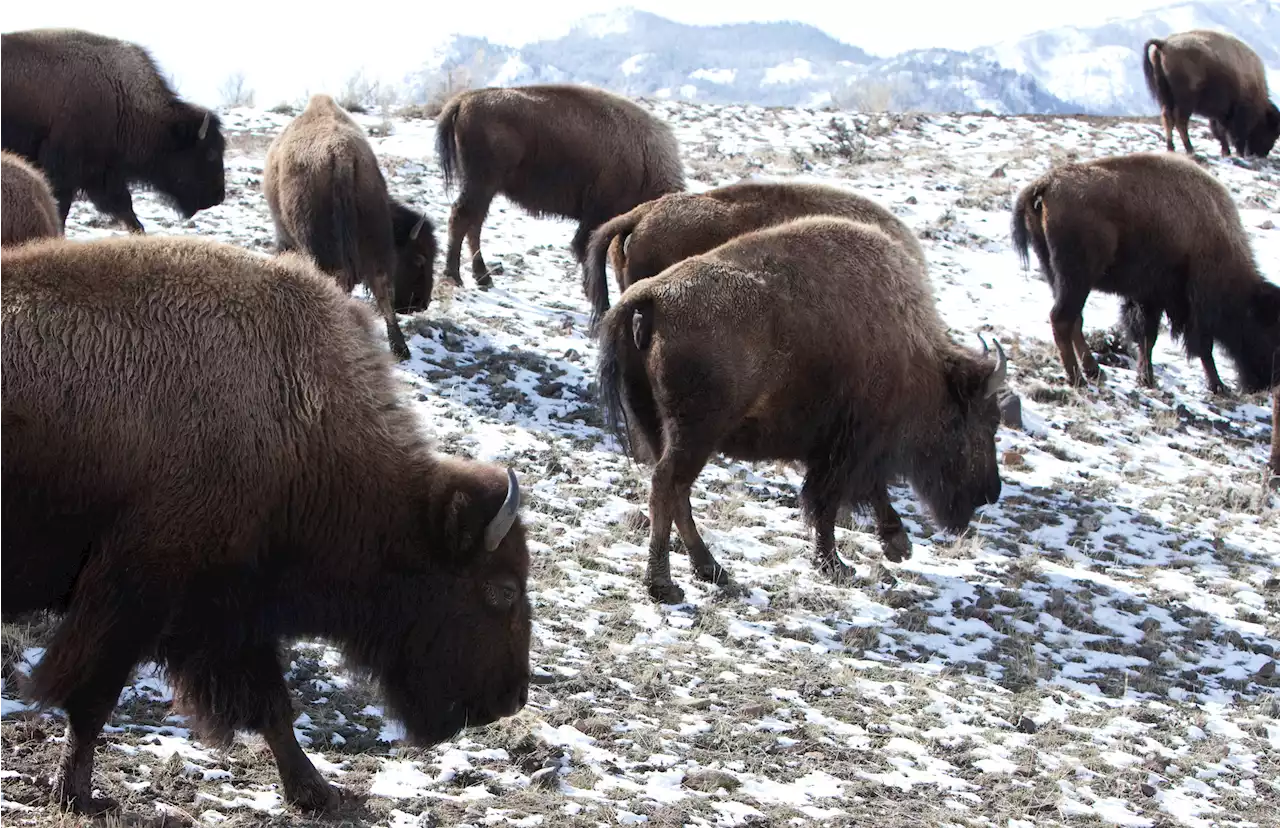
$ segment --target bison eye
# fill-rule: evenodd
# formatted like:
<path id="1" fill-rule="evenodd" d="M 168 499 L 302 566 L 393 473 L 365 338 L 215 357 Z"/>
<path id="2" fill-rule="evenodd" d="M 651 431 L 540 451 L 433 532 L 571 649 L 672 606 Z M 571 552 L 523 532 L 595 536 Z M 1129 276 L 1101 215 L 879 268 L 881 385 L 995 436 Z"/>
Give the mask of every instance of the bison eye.
<path id="1" fill-rule="evenodd" d="M 414 257 L 414 264 L 419 267 L 425 266 L 426 262 L 426 258 L 420 255 Z"/>
<path id="2" fill-rule="evenodd" d="M 484 581 L 483 592 L 486 603 L 495 610 L 502 611 L 509 611 L 520 596 L 520 587 L 513 579 L 506 577 L 499 577 Z"/>

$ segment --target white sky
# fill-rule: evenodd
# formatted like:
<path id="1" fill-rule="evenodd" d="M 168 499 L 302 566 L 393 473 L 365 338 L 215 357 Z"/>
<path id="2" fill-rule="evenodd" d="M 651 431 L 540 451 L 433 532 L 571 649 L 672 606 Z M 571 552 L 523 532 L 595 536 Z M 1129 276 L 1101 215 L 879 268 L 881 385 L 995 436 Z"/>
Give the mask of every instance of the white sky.
<path id="1" fill-rule="evenodd" d="M 10 4 L 3 14 L 3 31 L 50 26 L 76 27 L 131 40 L 149 48 L 184 96 L 206 105 L 220 104 L 218 88 L 232 72 L 243 71 L 262 106 L 311 92 L 334 91 L 358 69 L 399 82 L 407 72 L 421 65 L 444 38 L 455 33 L 477 35 L 513 45 L 566 33 L 576 19 L 614 6 L 628 5 L 685 23 L 704 24 L 790 19 L 812 24 L 843 41 L 883 56 L 912 48 L 939 47 L 969 49 L 1059 25 L 1090 25 L 1171 4 L 1174 0 L 968 0 L 700 0 L 634 0 L 617 4 L 574 0 L 420 0 L 414 4 L 389 0 L 351 0 L 341 3 L 281 3 L 270 0 L 216 0 L 212 3 L 134 0 L 122 4 L 91 0 L 45 0 Z"/>

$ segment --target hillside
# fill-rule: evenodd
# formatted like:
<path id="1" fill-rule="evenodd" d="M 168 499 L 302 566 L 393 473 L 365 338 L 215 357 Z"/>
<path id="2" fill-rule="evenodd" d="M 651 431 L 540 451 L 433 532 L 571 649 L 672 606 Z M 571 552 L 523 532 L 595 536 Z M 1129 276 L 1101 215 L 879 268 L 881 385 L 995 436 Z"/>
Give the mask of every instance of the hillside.
<path id="1" fill-rule="evenodd" d="M 1085 311 L 1085 333 L 1104 364 L 1105 383 L 1085 390 L 1066 388 L 1049 330 L 1050 289 L 1010 251 L 1007 227 L 1012 195 L 1055 162 L 1159 148 L 1158 127 L 1128 120 L 936 115 L 857 116 L 655 100 L 641 103 L 674 125 L 695 189 L 758 175 L 815 180 L 852 188 L 889 207 L 917 232 L 927 253 L 940 312 L 960 340 L 976 346 L 979 332 L 1005 344 L 1026 427 L 999 431 L 1004 492 L 959 538 L 938 530 L 909 488 L 891 490 L 915 547 L 909 563 L 885 565 L 866 515 L 837 530 L 843 556 L 857 567 L 859 583 L 837 588 L 813 571 L 792 468 L 713 459 L 694 487 L 694 517 L 738 588 L 725 591 L 692 581 L 684 555 L 672 555 L 688 604 L 656 606 L 642 588 L 646 535 L 632 526 L 648 495 L 648 470 L 628 462 L 602 430 L 592 382 L 597 350 L 586 334 L 587 307 L 568 247 L 572 223 L 531 218 L 499 198 L 483 231 L 486 260 L 504 269 L 489 292 L 440 284 L 429 312 L 401 319 L 414 356 L 399 369 L 404 398 L 446 452 L 507 462 L 520 474 L 533 561 L 530 590 L 535 616 L 530 703 L 518 716 L 426 750 L 406 748 L 374 689 L 344 668 L 340 654 L 317 641 L 292 646 L 288 678 L 299 710 L 295 727 L 318 766 L 347 796 L 341 814 L 320 820 L 282 808 L 274 765 L 260 737 L 242 735 L 226 752 L 206 746 L 169 707 L 171 688 L 148 667 L 127 688 L 98 750 L 97 785 L 126 805 L 129 825 L 290 826 L 741 826 L 1251 826 L 1272 825 L 1280 798 L 1280 502 L 1262 486 L 1271 415 L 1263 395 L 1210 400 L 1200 372 L 1163 333 L 1155 355 L 1158 390 L 1137 388 L 1133 361 L 1112 333 L 1118 302 L 1095 294 Z M 53 813 L 46 788 L 60 749 L 61 717 L 27 710 L 15 685 L 40 657 L 45 624 L 5 628 L 0 812 L 6 825 L 90 826 Z M 288 118 L 243 108 L 223 115 L 229 141 L 227 202 L 184 222 L 148 193 L 134 199 L 149 233 L 201 234 L 269 253 L 273 232 L 260 187 L 265 146 Z M 427 210 L 442 234 L 450 203 L 434 160 L 432 122 L 392 120 L 390 135 L 373 139 L 394 195 Z M 1280 281 L 1280 166 L 1274 160 L 1244 165 L 1212 158 L 1205 164 L 1234 194 L 1264 274 Z M 85 203 L 74 207 L 67 231 L 75 241 L 114 234 Z M 1211 146 L 1199 122 L 1193 140 Z"/>

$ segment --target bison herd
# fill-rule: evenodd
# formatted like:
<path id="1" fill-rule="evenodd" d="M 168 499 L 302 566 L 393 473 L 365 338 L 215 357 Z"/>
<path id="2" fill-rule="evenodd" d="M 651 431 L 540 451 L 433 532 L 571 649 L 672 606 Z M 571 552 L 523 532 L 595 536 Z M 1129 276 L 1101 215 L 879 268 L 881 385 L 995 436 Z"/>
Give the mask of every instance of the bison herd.
<path id="1" fill-rule="evenodd" d="M 24 690 L 32 700 L 67 711 L 67 737 L 54 791 L 62 807 L 93 811 L 93 747 L 134 664 L 151 658 L 168 669 L 178 703 L 220 741 L 243 729 L 260 731 L 273 751 L 288 802 L 322 810 L 336 797 L 297 743 L 279 648 L 300 635 L 327 638 L 376 680 L 412 740 L 426 745 L 518 711 L 528 696 L 531 611 L 519 482 L 510 470 L 436 453 L 395 393 L 391 360 L 372 331 L 373 313 L 347 296 L 358 282 L 368 286 L 395 357 L 410 354 L 395 314 L 427 309 L 437 249 L 433 222 L 392 196 L 365 133 L 330 97 L 318 94 L 270 145 L 261 184 L 277 232 L 275 257 L 202 239 L 147 236 L 132 209 L 129 185 L 149 186 L 187 217 L 224 201 L 223 135 L 216 114 L 178 99 L 142 47 L 76 30 L 44 30 L 3 34 L 3 349 L 3 617 L 51 610 L 62 619 Z M 976 350 L 953 340 L 936 306 L 923 250 L 911 230 L 884 207 L 841 189 L 807 184 L 741 183 L 696 194 L 686 192 L 679 147 L 669 127 L 628 100 L 594 89 L 564 85 L 466 91 L 447 103 L 437 122 L 437 156 L 446 184 L 460 187 L 448 224 L 444 273 L 458 285 L 465 236 L 477 285 L 491 284 L 479 237 L 491 200 L 500 193 L 530 212 L 577 220 L 573 243 L 598 343 L 601 404 L 627 450 L 653 465 L 647 589 L 659 602 L 683 601 L 667 559 L 673 522 L 699 580 L 729 582 L 693 521 L 690 488 L 713 455 L 794 462 L 805 469 L 799 500 L 815 532 L 815 566 L 839 581 L 850 575 L 833 540 L 837 513 L 850 506 L 871 507 L 886 559 L 904 561 L 911 546 L 887 486 L 905 479 L 941 525 L 957 532 L 1002 492 L 996 448 L 1009 364 L 999 343 Z M 1069 383 L 1101 376 L 1082 332 L 1082 309 L 1092 289 L 1120 295 L 1144 385 L 1155 383 L 1150 358 L 1162 315 L 1203 367 L 1211 393 L 1225 391 L 1213 358 L 1215 344 L 1231 358 L 1247 392 L 1280 386 L 1280 289 L 1261 277 L 1230 194 L 1195 162 L 1160 152 L 1055 167 L 1017 195 L 1010 234 L 1025 263 L 1032 249 L 1053 292 L 1052 330 Z M 1149 41 L 1142 55 L 1149 86 L 1163 110 L 1168 150 L 1193 113 L 1207 116 L 1225 154 L 1267 155 L 1280 131 L 1258 58 L 1239 41 L 1207 31 Z M 61 238 L 72 200 L 82 194 L 135 235 L 80 244 Z M 621 296 L 610 308 L 605 265 L 610 264 Z"/>

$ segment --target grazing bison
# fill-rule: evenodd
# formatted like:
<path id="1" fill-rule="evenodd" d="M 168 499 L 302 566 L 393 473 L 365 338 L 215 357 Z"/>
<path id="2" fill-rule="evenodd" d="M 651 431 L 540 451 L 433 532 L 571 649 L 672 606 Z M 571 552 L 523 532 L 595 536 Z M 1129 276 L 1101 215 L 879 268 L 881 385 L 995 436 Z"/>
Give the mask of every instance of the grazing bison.
<path id="1" fill-rule="evenodd" d="M 620 292 L 641 279 L 649 278 L 681 260 L 707 251 L 745 233 L 808 215 L 832 215 L 878 226 L 906 248 L 922 267 L 927 268 L 923 251 L 911 230 L 889 211 L 874 202 L 846 190 L 816 184 L 747 181 L 699 193 L 673 193 L 645 203 L 605 223 L 591 234 L 584 266 L 584 289 L 592 305 L 592 327 L 596 328 L 609 306 L 605 261 L 608 251 Z"/>
<path id="2" fill-rule="evenodd" d="M 1102 374 L 1082 335 L 1082 311 L 1090 292 L 1095 289 L 1123 297 L 1123 321 L 1138 347 L 1139 382 L 1151 388 L 1155 383 L 1151 358 L 1162 314 L 1167 314 L 1174 337 L 1182 337 L 1188 358 L 1200 358 L 1211 394 L 1226 393 L 1212 356 L 1215 342 L 1222 345 L 1236 365 L 1242 387 L 1251 392 L 1271 387 L 1280 337 L 1280 289 L 1258 273 L 1246 233 L 1227 189 L 1187 157 L 1145 153 L 1064 165 L 1050 171 L 1024 188 L 1015 202 L 1011 226 L 1012 240 L 1025 268 L 1029 264 L 1028 247 L 1034 247 L 1043 275 L 1052 287 L 1055 301 L 1050 315 L 1054 336 L 1069 383 L 1082 383 L 1078 354 L 1085 378 L 1098 379 Z"/>
<path id="3" fill-rule="evenodd" d="M 578 263 L 583 261 L 589 234 L 600 224 L 644 202 L 685 188 L 679 148 L 670 128 L 632 102 L 594 88 L 565 85 L 475 89 L 453 97 L 438 116 L 437 153 L 447 188 L 461 175 L 461 192 L 451 212 L 445 272 L 459 286 L 462 237 L 466 235 L 472 255 L 472 270 L 478 285 L 492 284 L 480 250 L 480 231 L 493 197 L 499 193 L 533 214 L 566 216 L 580 222 L 571 246 Z"/>
<path id="4" fill-rule="evenodd" d="M 262 188 L 275 224 L 278 248 L 283 251 L 300 250 L 312 256 L 321 269 L 331 274 L 348 294 L 361 281 L 368 286 L 383 317 L 392 351 L 403 359 L 410 354 L 394 314 L 397 308 L 408 310 L 425 308 L 430 299 L 435 251 L 434 231 L 426 217 L 391 199 L 376 158 L 360 126 L 327 95 L 313 95 L 306 109 L 281 131 L 267 151 Z"/>
<path id="5" fill-rule="evenodd" d="M 1230 155 L 1229 138 L 1239 156 L 1267 156 L 1280 134 L 1280 111 L 1269 99 L 1265 67 L 1257 54 L 1241 41 L 1227 34 L 1208 30 L 1192 30 L 1149 41 L 1145 43 L 1143 67 L 1148 89 L 1160 106 L 1168 151 L 1174 151 L 1172 134 L 1175 126 L 1188 155 L 1193 152 L 1188 135 L 1188 120 L 1193 113 L 1208 117 L 1213 135 L 1219 140 L 1223 157 Z"/>
<path id="6" fill-rule="evenodd" d="M 529 563 L 514 474 L 487 465 L 438 455 L 424 442 L 412 412 L 398 403 L 389 360 L 370 330 L 371 314 L 297 253 L 268 258 L 203 239 L 132 237 L 73 244 L 46 240 L 3 250 L 0 295 L 2 322 L 2 600 L 4 617 L 44 609 L 64 616 L 25 689 L 37 702 L 65 709 L 69 726 L 55 792 L 61 804 L 84 812 L 110 804 L 92 800 L 93 745 L 135 663 L 152 658 L 168 671 L 178 703 L 224 744 L 241 728 L 261 732 L 275 756 L 287 801 L 309 808 L 325 808 L 336 796 L 296 743 L 280 645 L 299 637 L 323 637 L 341 648 L 352 665 L 373 675 L 412 740 L 426 745 L 519 710 L 526 700 L 531 610 L 524 591 Z"/>
<path id="7" fill-rule="evenodd" d="M 836 556 L 833 525 L 843 505 L 871 505 L 886 556 L 895 562 L 910 556 L 910 542 L 888 496 L 887 484 L 904 475 L 946 529 L 964 528 L 979 505 L 996 502 L 1001 490 L 994 439 L 999 417 L 995 398 L 1007 371 L 1002 350 L 996 364 L 953 343 L 939 318 L 925 272 L 911 251 L 874 226 L 831 217 L 809 217 L 746 234 L 629 287 L 602 324 L 599 384 L 607 418 L 632 453 L 656 461 L 652 479 L 648 586 L 651 597 L 664 602 L 682 602 L 684 593 L 671 579 L 667 547 L 673 518 L 697 578 L 723 584 L 728 579 L 695 528 L 689 498 L 691 487 L 707 460 L 716 452 L 748 461 L 775 460 L 799 462 L 807 468 L 800 501 L 816 530 L 816 565 L 842 579 L 852 570 Z"/>
<path id="8" fill-rule="evenodd" d="M 225 196 L 224 141 L 216 114 L 180 100 L 164 80 L 148 52 L 138 45 L 78 30 L 48 29 L 8 33 L 0 37 L 2 64 L 2 101 L 0 105 L 0 141 L 4 149 L 24 156 L 43 169 L 58 203 L 60 224 L 64 224 L 74 198 L 83 191 L 97 209 L 124 223 L 131 232 L 144 232 L 134 211 L 128 185 L 139 184 L 152 188 L 188 218 L 200 210 L 221 204 Z"/>
<path id="9" fill-rule="evenodd" d="M 61 228 L 56 206 L 48 185 L 41 173 L 21 158 L 11 153 L 0 151 L 0 244 L 6 245 L 19 244 L 30 239 L 61 236 Z"/>

